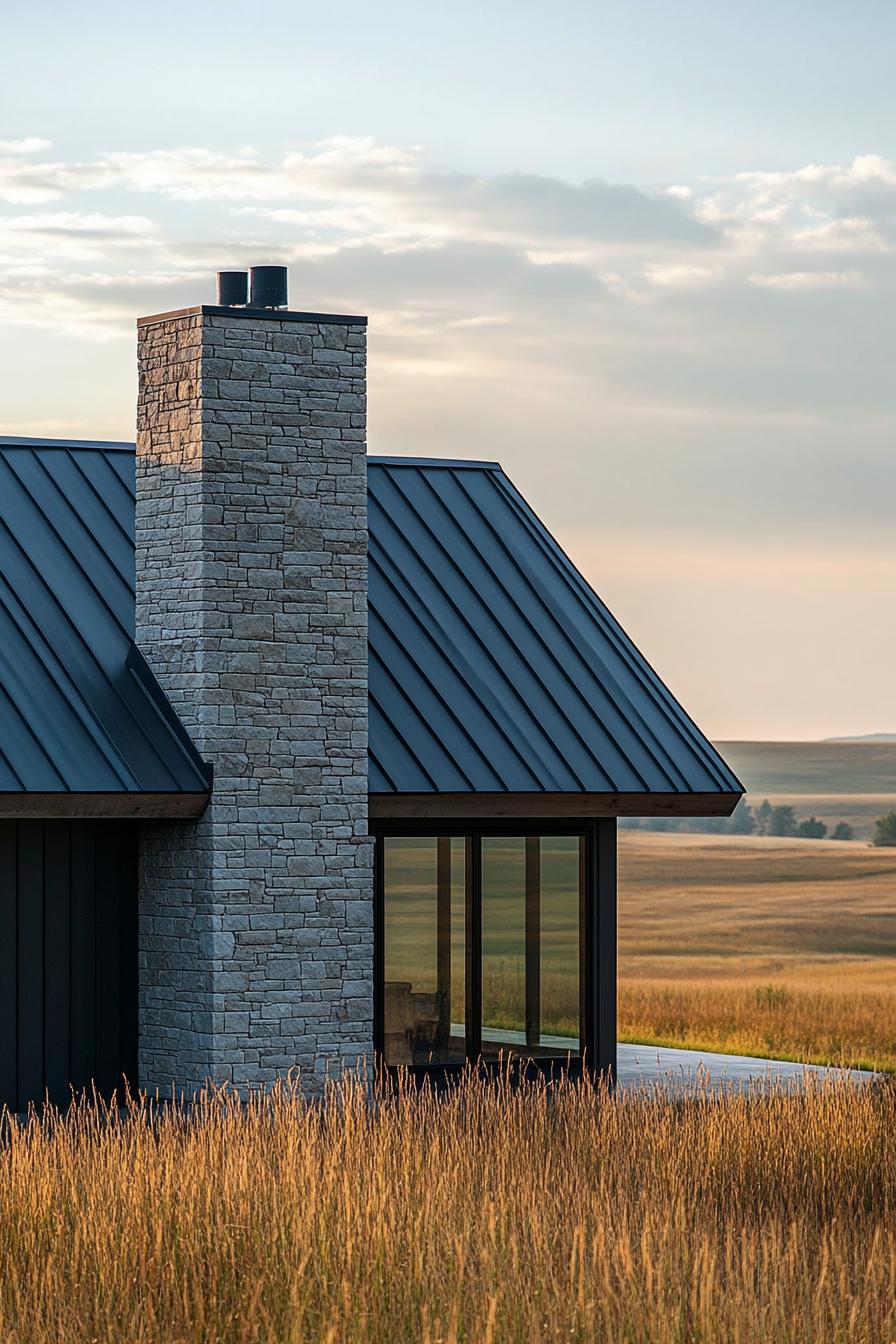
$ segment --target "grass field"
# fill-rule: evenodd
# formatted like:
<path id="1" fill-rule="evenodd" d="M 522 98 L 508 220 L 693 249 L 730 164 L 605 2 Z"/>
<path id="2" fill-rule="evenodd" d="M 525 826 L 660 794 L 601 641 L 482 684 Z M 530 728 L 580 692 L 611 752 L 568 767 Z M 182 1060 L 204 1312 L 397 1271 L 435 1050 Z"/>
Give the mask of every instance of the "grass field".
<path id="1" fill-rule="evenodd" d="M 192 1110 L 121 1116 L 76 1109 L 63 1121 L 15 1127 L 0 1146 L 0 1339 L 6 1344 L 301 1344 L 526 1344 L 530 1341 L 628 1341 L 632 1344 L 821 1344 L 821 1340 L 884 1344 L 896 1338 L 896 1093 L 892 1087 L 852 1088 L 843 1081 L 795 1095 L 672 1098 L 660 1091 L 611 1098 L 589 1088 L 489 1087 L 470 1082 L 440 1102 L 425 1092 L 370 1103 L 365 1087 L 349 1082 L 333 1091 L 322 1110 L 285 1091 L 244 1108 L 221 1093 Z"/>
<path id="2" fill-rule="evenodd" d="M 758 793 L 748 795 L 748 801 L 754 806 L 760 804 L 765 798 L 773 806 L 788 804 L 794 807 L 799 819 L 813 816 L 825 823 L 830 833 L 839 822 L 845 822 L 854 828 L 855 838 L 858 842 L 870 843 L 874 830 L 876 820 L 892 810 L 896 810 L 896 795 L 878 794 L 793 794 Z"/>
<path id="3" fill-rule="evenodd" d="M 777 794 L 784 796 L 864 794 L 896 795 L 896 743 L 865 743 L 726 741 L 715 744 L 750 793 L 762 796 Z"/>
<path id="4" fill-rule="evenodd" d="M 896 808 L 896 743 L 754 742 L 717 742 L 719 750 L 747 788 L 750 805 L 757 806 L 766 798 L 772 805 L 792 804 L 800 818 L 815 816 L 832 830 L 841 820 L 853 826 L 857 840 L 870 840 L 877 818 Z"/>
<path id="5" fill-rule="evenodd" d="M 621 832 L 619 849 L 619 1031 L 620 1040 L 896 1070 L 896 851 L 849 843 L 765 838 Z"/>

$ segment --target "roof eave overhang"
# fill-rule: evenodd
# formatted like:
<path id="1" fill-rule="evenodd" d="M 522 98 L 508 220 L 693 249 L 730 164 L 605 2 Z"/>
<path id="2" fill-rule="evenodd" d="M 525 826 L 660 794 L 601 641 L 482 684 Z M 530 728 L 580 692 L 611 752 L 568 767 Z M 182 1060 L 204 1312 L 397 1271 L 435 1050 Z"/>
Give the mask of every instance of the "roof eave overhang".
<path id="1" fill-rule="evenodd" d="M 210 794 L 203 792 L 80 793 L 70 792 L 0 792 L 0 819 L 39 819 L 194 820 L 201 816 L 207 806 Z"/>
<path id="2" fill-rule="evenodd" d="M 456 793 L 370 793 L 369 798 L 369 815 L 371 820 L 422 820 L 442 818 L 491 819 L 630 817 L 672 816 L 698 817 L 730 816 L 743 796 L 743 792 L 668 793 L 503 792 L 460 792 Z"/>

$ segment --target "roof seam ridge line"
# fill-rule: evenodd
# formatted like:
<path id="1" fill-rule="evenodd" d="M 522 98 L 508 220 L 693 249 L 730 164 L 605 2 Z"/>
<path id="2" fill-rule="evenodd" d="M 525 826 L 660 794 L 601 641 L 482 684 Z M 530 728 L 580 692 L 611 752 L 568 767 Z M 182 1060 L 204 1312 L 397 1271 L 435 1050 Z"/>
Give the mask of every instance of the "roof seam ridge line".
<path id="1" fill-rule="evenodd" d="M 456 724 L 485 764 L 497 778 L 496 772 L 490 767 L 487 759 L 464 726 L 461 719 L 450 707 L 445 699 L 416 661 L 410 657 L 409 651 L 390 627 L 389 635 L 407 659 L 416 669 L 419 676 L 433 696 Z M 375 651 L 371 651 L 373 657 L 383 669 L 387 676 L 405 700 L 410 699 L 402 690 L 398 680 L 385 660 L 377 655 Z M 458 772 L 470 788 L 474 787 L 472 781 L 466 771 L 443 746 L 443 753 L 452 760 Z M 380 568 L 384 580 L 395 591 L 390 579 Z M 421 721 L 425 722 L 416 705 L 410 702 Z M 396 599 L 401 601 L 401 595 L 395 592 Z M 435 736 L 430 727 L 430 735 Z M 433 778 L 433 787 L 437 787 Z"/>
<path id="2" fill-rule="evenodd" d="M 369 779 L 369 763 L 372 761 L 375 766 L 380 772 L 391 787 L 391 791 L 395 793 L 399 792 L 394 779 L 384 765 L 375 752 L 368 745 L 368 792 L 370 792 Z"/>
<path id="3" fill-rule="evenodd" d="M 16 537 L 9 528 L 5 520 L 0 517 L 0 523 L 22 557 L 25 564 L 45 591 L 58 610 L 79 645 L 110 687 L 123 714 L 135 727 L 138 736 L 147 742 L 155 758 L 170 777 L 170 773 L 154 742 L 143 732 L 142 727 L 129 706 L 122 698 L 117 687 L 110 679 L 96 656 L 92 647 L 71 618 L 67 610 L 59 601 L 41 572 L 35 565 Z M 133 644 L 133 637 L 129 634 L 123 633 L 123 637 Z M 113 617 L 116 628 L 121 631 L 120 623 Z"/>
<path id="4" fill-rule="evenodd" d="M 112 570 L 119 578 L 129 594 L 132 592 L 131 585 L 85 518 L 78 512 L 76 516 L 83 530 L 106 560 Z M 63 504 L 75 512 L 74 506 L 69 497 L 65 494 L 56 480 L 47 469 L 40 457 L 32 450 L 31 455 L 43 476 L 50 484 Z M 90 483 L 81 473 L 85 483 L 95 496 L 99 497 Z M 73 461 L 71 453 L 66 451 L 67 460 Z M 27 490 L 27 486 L 23 484 L 23 488 Z M 35 499 L 36 506 L 40 507 Z"/>
<path id="5" fill-rule="evenodd" d="M 138 779 L 106 731 L 105 727 L 95 715 L 76 684 L 69 675 L 61 660 L 45 639 L 17 593 L 13 593 L 17 603 L 40 638 L 40 643 L 45 647 L 52 662 L 62 674 L 63 679 L 51 672 L 49 663 L 33 639 L 26 634 L 21 622 L 10 608 L 0 586 L 0 602 L 36 657 L 52 680 L 70 708 L 97 746 L 99 751 L 124 788 L 139 787 Z M 90 728 L 91 724 L 98 729 L 108 748 L 108 753 Z M 133 782 L 129 786 L 128 778 Z"/>
<path id="6" fill-rule="evenodd" d="M 531 536 L 538 540 L 548 542 L 551 556 L 555 564 L 567 572 L 582 592 L 595 607 L 595 616 L 620 657 L 642 685 L 649 685 L 651 689 L 664 692 L 669 703 L 663 709 L 685 713 L 677 700 L 661 681 L 648 662 L 639 652 L 595 590 L 538 517 L 510 479 L 505 477 L 503 483 L 508 499 L 515 507 Z M 651 674 L 645 681 L 644 668 Z"/>
<path id="7" fill-rule="evenodd" d="M 566 637 L 578 662 L 601 687 L 611 707 L 627 730 L 632 734 L 649 760 L 673 790 L 685 793 L 694 790 L 672 748 L 665 743 L 617 674 L 611 670 L 606 656 L 595 652 L 593 665 L 586 660 L 577 642 Z M 503 488 L 503 497 L 525 527 L 529 537 L 538 547 L 554 573 L 558 573 L 569 582 L 571 598 L 581 605 L 583 620 L 593 619 L 600 638 L 606 639 L 610 654 L 621 657 L 605 622 L 588 601 L 589 587 L 574 565 L 558 566 L 553 551 L 550 534 L 534 512 L 531 517 L 519 514 L 514 494 Z M 652 699 L 650 686 L 644 682 L 637 659 L 644 659 L 636 649 L 634 659 L 621 658 L 623 669 L 632 675 L 639 690 Z M 555 625 L 563 629 L 545 597 L 536 587 L 536 577 L 526 569 L 526 581 Z M 663 706 L 659 706 L 662 721 L 674 732 L 678 731 Z"/>
<path id="8" fill-rule="evenodd" d="M 394 487 L 401 495 L 407 506 L 413 513 L 422 529 L 427 533 L 452 568 L 480 604 L 485 607 L 485 602 L 423 515 L 396 482 Z M 526 699 L 520 695 L 501 664 L 486 647 L 476 631 L 438 580 L 434 580 L 484 651 L 505 682 L 513 689 L 524 706 L 530 719 L 535 719 Z M 604 767 L 582 743 L 579 734 L 549 689 L 542 683 L 543 692 L 573 737 L 577 738 L 600 772 L 612 784 L 612 780 Z M 585 783 L 578 771 L 555 747 L 556 753 L 565 767 L 577 782 L 580 790 L 585 790 Z M 466 538 L 483 565 L 503 591 L 503 586 L 494 574 L 491 567 L 475 546 Z M 492 610 L 492 616 L 508 645 L 515 648 L 515 642 Z M 447 514 L 448 509 L 421 472 L 421 477 L 428 491 Z M 540 681 L 533 673 L 534 680 Z M 525 665 L 525 659 L 519 659 Z"/>
<path id="9" fill-rule="evenodd" d="M 473 548 L 508 602 L 531 633 L 553 667 L 569 683 L 582 706 L 596 718 L 602 730 L 618 754 L 646 790 L 650 787 L 641 770 L 630 757 L 606 723 L 603 717 L 587 699 L 578 684 L 571 680 L 548 642 L 541 634 L 503 580 L 470 536 L 466 536 L 467 544 Z M 566 638 L 561 626 L 534 587 L 528 575 L 514 559 L 500 534 L 462 482 L 458 480 L 457 485 L 505 555 L 522 575 L 530 590 L 563 636 Z M 556 708 L 588 756 L 615 789 L 619 787 L 610 774 L 608 766 L 601 760 L 557 701 L 551 696 Z M 589 666 L 574 647 L 572 651 L 587 672 Z M 670 784 L 675 784 L 661 764 L 656 763 Z"/>
<path id="10" fill-rule="evenodd" d="M 18 783 L 19 787 L 18 791 L 27 792 L 24 781 L 0 745 L 0 759 L 4 763 L 10 774 Z"/>
<path id="11" fill-rule="evenodd" d="M 486 703 L 479 691 L 474 690 L 470 678 L 474 671 L 465 661 L 465 673 L 462 680 L 472 696 L 528 774 L 534 779 L 535 775 L 520 747 L 510 725 L 504 727 L 504 717 L 500 704 Z M 517 700 L 524 704 L 502 666 L 483 641 L 463 611 L 431 569 L 427 569 L 432 583 L 440 593 L 443 599 L 455 614 L 460 624 L 467 632 L 471 640 L 481 651 L 487 661 Z M 432 537 L 432 533 L 420 517 L 419 513 L 394 481 L 391 485 L 417 520 L 423 531 Z M 561 787 L 554 768 L 545 761 L 542 753 L 535 752 L 535 757 L 544 773 L 557 787 Z M 399 531 L 388 513 L 383 509 L 385 519 L 406 545 L 411 545 Z M 460 573 L 449 555 L 448 562 L 453 571 Z M 447 632 L 439 626 L 448 643 Z M 413 613 L 413 608 L 405 601 L 406 607 Z M 574 777 L 576 772 L 569 770 Z"/>
<path id="12" fill-rule="evenodd" d="M 556 615 L 535 583 L 529 569 L 518 562 L 517 567 L 527 586 L 571 651 L 577 663 L 600 686 L 611 706 L 615 708 L 621 719 L 639 742 L 643 750 L 674 790 L 683 786 L 687 791 L 687 781 L 662 744 L 657 743 L 666 761 L 661 760 L 649 741 L 645 740 L 644 733 L 655 740 L 655 735 L 612 675 L 601 660 L 601 667 L 607 681 L 612 682 L 622 700 L 631 707 L 635 718 L 641 724 L 642 732 L 609 693 L 582 653 L 577 643 L 570 639 Z M 640 767 L 635 763 L 602 717 L 598 716 L 602 727 L 620 755 L 647 792 L 650 787 Z M 508 558 L 513 559 L 502 535 L 464 486 L 459 482 L 474 509 Z M 508 591 L 508 598 L 528 623 L 553 664 L 566 676 L 549 642 L 542 637 L 526 617 L 516 599 Z M 573 682 L 573 688 L 581 703 L 593 713 L 598 714 L 578 684 Z M 534 526 L 527 529 L 533 540 L 541 541 L 538 531 Z M 594 754 L 586 743 L 586 748 L 594 759 Z M 496 480 L 495 484 L 500 490 L 501 482 Z"/>
<path id="13" fill-rule="evenodd" d="M 0 694 L 6 701 L 19 721 L 23 726 L 28 736 L 35 744 L 52 772 L 59 780 L 64 791 L 71 792 L 70 786 L 65 776 L 52 759 L 31 726 L 30 721 L 26 718 L 18 704 L 11 694 L 8 683 L 0 680 Z"/>
<path id="14" fill-rule="evenodd" d="M 566 679 L 566 675 L 551 651 L 484 554 L 466 530 L 460 529 L 465 544 L 469 546 L 517 616 L 547 656 L 549 661 Z M 606 765 L 598 758 L 547 684 L 533 670 L 532 675 L 562 722 L 600 774 L 604 776 L 613 789 L 618 787 L 613 780 Z M 483 607 L 488 608 L 507 642 L 512 648 L 516 648 L 516 642 L 504 624 L 498 621 L 497 615 L 467 578 L 466 571 L 454 561 L 422 513 L 416 511 L 421 524 L 430 534 Z M 434 490 L 431 483 L 424 478 L 424 482 L 434 500 L 449 517 L 454 517 L 446 503 Z M 461 479 L 455 479 L 455 483 L 483 521 L 487 522 Z M 580 789 L 585 790 L 585 782 L 575 767 L 564 757 L 566 767 L 578 782 Z M 595 713 L 607 738 L 613 742 L 613 736 Z M 646 784 L 636 767 L 628 761 L 631 771 Z M 583 697 L 579 693 L 579 699 L 589 708 Z M 627 761 L 625 754 L 617 747 L 621 756 Z"/>
<path id="15" fill-rule="evenodd" d="M 601 659 L 601 667 L 607 680 L 615 687 L 616 697 L 608 697 L 615 706 L 620 717 L 640 743 L 643 749 L 673 790 L 687 793 L 694 791 L 681 768 L 677 765 L 671 752 L 662 742 L 620 683 Z M 553 543 L 554 539 L 541 521 L 527 506 L 527 514 L 522 514 L 516 509 L 532 540 L 544 549 L 545 538 Z M 572 562 L 561 568 L 567 576 L 575 581 L 575 590 L 582 595 L 583 586 L 589 594 L 592 590 Z M 518 492 L 506 476 L 497 483 L 511 507 L 516 507 Z M 648 691 L 639 666 L 630 659 L 622 659 L 643 690 Z M 555 624 L 559 624 L 542 597 L 533 587 L 531 578 L 527 572 L 526 580 Z M 568 640 L 577 659 L 593 677 L 593 672 L 574 643 Z M 598 623 L 604 635 L 609 638 L 611 632 L 602 618 Z M 674 730 L 676 725 L 670 722 L 664 707 L 660 706 L 664 718 Z M 630 762 L 634 771 L 646 785 L 640 770 Z M 551 548 L 547 553 L 549 560 L 557 564 Z M 496 540 L 503 546 L 500 536 L 492 526 Z M 620 746 L 619 751 L 629 759 Z M 616 644 L 610 639 L 611 647 Z"/>
<path id="16" fill-rule="evenodd" d="M 113 609 L 62 535 L 54 523 L 42 508 L 27 485 L 22 479 L 18 472 L 8 466 L 17 482 L 32 504 L 35 509 L 45 521 L 60 545 L 72 561 L 75 568 L 82 576 L 87 584 L 93 591 L 102 605 L 106 608 L 117 627 L 127 634 Z"/>
<path id="17" fill-rule="evenodd" d="M 490 774 L 499 779 L 497 771 L 463 721 L 421 667 L 418 659 L 414 658 L 390 625 L 389 635 L 411 665 L 416 668 L 417 673 L 458 729 Z M 394 579 L 374 554 L 372 563 L 416 627 L 423 633 L 425 639 L 440 652 L 432 635 L 417 618 L 412 607 L 398 587 Z M 494 721 L 490 712 L 473 689 L 455 668 L 458 679 L 463 681 L 472 700 L 478 705 L 500 735 L 507 740 L 504 730 Z M 447 749 L 443 747 L 444 754 L 452 760 L 458 772 L 473 789 L 473 783 L 466 771 Z M 397 687 L 398 682 L 383 659 L 379 658 L 380 662 Z M 516 749 L 508 742 L 512 752 L 516 753 Z"/>
<path id="18" fill-rule="evenodd" d="M 438 787 L 435 780 L 421 760 L 415 750 L 407 741 L 405 736 L 399 733 L 392 717 L 386 710 L 380 700 L 368 691 L 368 695 L 396 738 L 400 742 L 407 753 L 414 761 L 423 775 L 429 782 L 433 791 L 438 793 Z M 383 771 L 389 777 L 388 772 Z"/>
<path id="19" fill-rule="evenodd" d="M 602 625 L 618 653 L 643 687 L 650 687 L 659 693 L 663 715 L 667 722 L 684 734 L 684 741 L 693 754 L 716 779 L 720 779 L 719 763 L 726 768 L 723 778 L 731 777 L 743 791 L 741 784 L 708 742 L 694 721 L 633 643 L 619 623 L 549 531 L 540 521 L 512 481 L 504 475 L 503 485 L 530 529 L 537 536 L 541 531 L 549 541 L 556 562 L 569 572 L 577 584 L 595 605 Z M 645 681 L 644 668 L 650 673 L 649 680 Z M 715 759 L 707 756 L 707 746 Z"/>
<path id="20" fill-rule="evenodd" d="M 110 518 L 118 531 L 132 550 L 134 549 L 134 539 L 122 525 L 117 515 L 103 496 L 86 474 L 74 454 L 70 450 L 67 455 L 72 464 L 87 487 Z M 117 482 L 121 485 L 120 477 L 113 473 Z M 127 582 L 126 577 L 122 575 L 123 579 Z M 118 565 L 114 566 L 118 571 Z"/>
<path id="21" fill-rule="evenodd" d="M 136 450 L 126 455 L 103 454 L 101 459 L 126 494 L 133 519 L 136 509 Z M 122 474 L 121 462 L 130 466 L 130 472 L 129 476 Z M 128 534 L 131 546 L 134 546 L 133 527 Z"/>
<path id="22" fill-rule="evenodd" d="M 535 779 L 535 775 L 514 737 L 495 716 L 495 706 L 487 705 L 479 691 L 475 689 L 468 675 L 469 671 L 465 661 L 464 676 L 456 665 L 454 670 L 470 696 L 500 736 L 509 750 L 530 777 Z M 375 557 L 374 562 L 402 605 L 430 642 L 435 645 L 431 632 L 415 617 L 412 606 Z M 462 722 L 460 725 L 465 737 L 473 744 L 475 750 L 493 774 L 497 773 Z M 434 578 L 433 581 L 456 612 L 456 606 Z M 554 772 L 538 757 L 539 763 L 556 783 Z M 446 644 L 451 642 L 439 623 L 433 617 L 433 624 L 444 635 Z M 463 621 L 474 641 L 482 647 L 482 643 Z"/>

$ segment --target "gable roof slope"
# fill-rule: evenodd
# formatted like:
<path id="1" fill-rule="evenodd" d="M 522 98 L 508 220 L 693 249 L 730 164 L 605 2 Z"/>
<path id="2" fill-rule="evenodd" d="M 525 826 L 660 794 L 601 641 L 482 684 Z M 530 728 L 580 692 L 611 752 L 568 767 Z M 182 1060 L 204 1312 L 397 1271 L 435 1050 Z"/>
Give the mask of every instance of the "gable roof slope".
<path id="1" fill-rule="evenodd" d="M 168 802 L 146 800 L 147 815 L 183 814 L 201 809 L 210 787 L 209 773 L 133 641 L 134 613 L 134 445 L 70 442 L 0 438 L 0 795 L 38 795 L 48 799 L 48 811 L 68 815 L 63 798 L 98 794 L 94 809 L 107 812 L 109 796 L 167 796 Z M 184 808 L 184 797 L 197 800 Z"/>
<path id="2" fill-rule="evenodd" d="M 496 463 L 371 457 L 369 461 L 370 793 L 381 798 L 524 794 L 616 798 L 619 811 L 648 811 L 644 796 L 659 797 L 661 810 L 730 811 L 743 787 L 678 704 Z M 207 770 L 134 643 L 134 445 L 0 438 L 0 794 L 205 795 L 210 785 Z"/>
<path id="3" fill-rule="evenodd" d="M 370 793 L 573 793 L 607 795 L 740 795 L 743 787 L 661 681 L 497 464 L 372 457 L 369 461 L 370 655 Z"/>

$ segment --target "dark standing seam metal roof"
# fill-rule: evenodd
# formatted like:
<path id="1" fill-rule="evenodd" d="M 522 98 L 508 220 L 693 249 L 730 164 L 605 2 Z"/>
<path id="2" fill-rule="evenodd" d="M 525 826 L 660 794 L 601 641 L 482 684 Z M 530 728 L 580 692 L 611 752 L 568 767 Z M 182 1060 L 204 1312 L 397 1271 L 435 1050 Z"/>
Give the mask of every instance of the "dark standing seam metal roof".
<path id="1" fill-rule="evenodd" d="M 370 728 L 369 788 L 371 793 L 528 792 L 657 794 L 742 793 L 740 782 L 678 704 L 496 463 L 474 463 L 402 458 L 369 459 Z"/>
<path id="2" fill-rule="evenodd" d="M 4 439 L 0 439 L 0 793 L 203 794 L 209 791 L 208 771 L 133 641 L 134 619 L 134 445 Z"/>
<path id="3" fill-rule="evenodd" d="M 520 793 L 738 794 L 742 786 L 653 672 L 496 463 L 369 458 L 370 729 L 369 788 L 372 794 Z M 0 439 L 0 792 L 133 792 L 206 791 L 206 769 L 134 644 L 134 445 Z"/>

